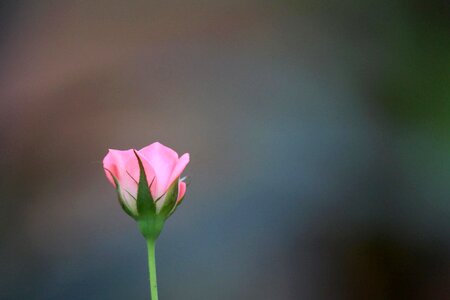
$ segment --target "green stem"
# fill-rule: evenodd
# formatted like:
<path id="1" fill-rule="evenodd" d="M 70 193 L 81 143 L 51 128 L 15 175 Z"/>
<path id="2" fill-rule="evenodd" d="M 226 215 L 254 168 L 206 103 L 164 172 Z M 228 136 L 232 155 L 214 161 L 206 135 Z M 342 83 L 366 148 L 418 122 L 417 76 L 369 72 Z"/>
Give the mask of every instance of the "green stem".
<path id="1" fill-rule="evenodd" d="M 148 263 L 150 279 L 149 278 L 150 284 L 150 288 L 151 300 L 158 300 L 157 280 L 156 273 L 155 251 L 155 240 L 151 239 L 147 239 L 148 257 Z"/>

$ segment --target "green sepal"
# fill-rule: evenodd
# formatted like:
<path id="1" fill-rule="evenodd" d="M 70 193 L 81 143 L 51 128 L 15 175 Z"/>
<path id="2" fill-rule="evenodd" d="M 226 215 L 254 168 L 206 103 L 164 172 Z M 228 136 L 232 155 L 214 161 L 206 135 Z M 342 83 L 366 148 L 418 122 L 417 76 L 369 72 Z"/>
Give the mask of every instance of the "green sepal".
<path id="1" fill-rule="evenodd" d="M 141 160 L 136 151 L 135 150 L 135 154 L 138 161 L 140 172 L 140 176 L 138 186 L 137 198 L 136 201 L 138 214 L 139 216 L 156 215 L 156 206 L 152 197 L 143 165 Z"/>
<path id="2" fill-rule="evenodd" d="M 136 219 L 137 216 L 133 214 L 133 213 L 128 207 L 125 203 L 124 199 L 123 201 L 120 185 L 120 184 L 118 180 L 110 170 L 106 169 L 104 169 L 108 172 L 109 172 L 112 177 L 116 187 L 116 191 L 118 196 L 118 200 L 121 207 L 125 212 L 127 214 L 134 219 Z"/>
<path id="3" fill-rule="evenodd" d="M 179 179 L 177 178 L 170 186 L 166 193 L 165 197 L 164 202 L 159 212 L 159 215 L 163 216 L 165 218 L 169 217 L 170 213 L 174 208 L 176 205 L 176 201 L 178 197 L 178 191 Z"/>
<path id="4" fill-rule="evenodd" d="M 185 197 L 185 195 L 183 195 L 183 196 L 178 202 L 177 200 L 174 206 L 166 218 L 166 219 L 170 217 L 176 210 L 181 204 L 183 201 Z M 190 177 L 185 176 L 179 180 L 185 182 L 187 187 L 190 185 Z M 178 199 L 178 196 L 177 197 Z"/>
<path id="5" fill-rule="evenodd" d="M 181 204 L 184 199 L 184 195 L 175 205 L 166 218 L 169 218 Z"/>
<path id="6" fill-rule="evenodd" d="M 164 225 L 164 218 L 157 215 L 155 202 L 151 194 L 150 187 L 153 182 L 149 186 L 143 165 L 142 161 L 135 150 L 136 159 L 137 158 L 140 170 L 140 177 L 138 185 L 137 200 L 136 199 L 138 215 L 136 219 L 138 223 L 139 228 L 143 236 L 148 240 L 156 240 L 158 237 Z"/>

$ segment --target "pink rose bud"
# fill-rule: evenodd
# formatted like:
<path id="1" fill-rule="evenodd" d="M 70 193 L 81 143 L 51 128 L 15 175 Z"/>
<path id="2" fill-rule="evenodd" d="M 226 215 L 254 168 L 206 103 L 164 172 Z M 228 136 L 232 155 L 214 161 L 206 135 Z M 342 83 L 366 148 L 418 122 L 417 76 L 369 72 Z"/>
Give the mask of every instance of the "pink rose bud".
<path id="1" fill-rule="evenodd" d="M 186 183 L 179 177 L 189 162 L 189 153 L 183 154 L 180 158 L 175 151 L 157 142 L 156 142 L 138 151 L 133 149 L 123 151 L 110 149 L 103 161 L 103 165 L 107 178 L 116 189 L 121 206 L 126 213 L 136 220 L 140 230 L 147 242 L 148 252 L 148 263 L 149 267 L 151 299 L 158 300 L 155 260 L 155 246 L 156 240 L 159 236 L 168 217 L 172 215 L 183 199 L 186 192 Z"/>
<path id="2" fill-rule="evenodd" d="M 157 142 L 138 150 L 118 150 L 110 149 L 103 161 L 103 165 L 107 178 L 117 190 L 120 202 L 124 210 L 136 220 L 141 219 L 148 223 L 149 218 L 158 218 L 160 216 L 164 219 L 170 216 L 181 202 L 186 192 L 186 183 L 179 177 L 189 162 L 189 153 L 183 154 L 180 158 L 174 150 Z"/>

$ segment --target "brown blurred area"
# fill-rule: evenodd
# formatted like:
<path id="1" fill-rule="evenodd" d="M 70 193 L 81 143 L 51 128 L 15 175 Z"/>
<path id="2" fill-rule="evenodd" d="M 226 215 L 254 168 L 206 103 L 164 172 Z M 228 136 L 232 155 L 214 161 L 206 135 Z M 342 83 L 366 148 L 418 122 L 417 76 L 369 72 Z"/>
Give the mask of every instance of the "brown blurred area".
<path id="1" fill-rule="evenodd" d="M 156 1 L 21 1 L 4 1 L 0 7 L 0 287 L 0 299 L 147 299 L 146 248 L 133 221 L 120 211 L 114 192 L 104 177 L 101 162 L 108 149 L 140 148 L 157 140 L 183 153 L 190 152 L 192 161 L 186 171 L 192 182 L 183 206 L 168 222 L 157 247 L 161 299 L 450 299 L 450 133 L 450 47 L 449 4 L 445 1 Z"/>

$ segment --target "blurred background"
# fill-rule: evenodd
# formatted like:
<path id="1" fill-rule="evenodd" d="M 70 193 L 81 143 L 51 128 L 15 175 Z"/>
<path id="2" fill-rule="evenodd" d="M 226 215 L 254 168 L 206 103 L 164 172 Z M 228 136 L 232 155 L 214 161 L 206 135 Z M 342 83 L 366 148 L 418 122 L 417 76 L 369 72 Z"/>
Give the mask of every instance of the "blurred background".
<path id="1" fill-rule="evenodd" d="M 184 174 L 192 178 L 184 204 L 167 223 L 157 247 L 160 299 L 450 299 L 450 3 L 444 0 L 244 1 L 52 1 L 2 0 L 0 8 L 0 300 L 149 299 L 145 243 L 132 219 L 120 210 L 115 192 L 103 175 L 101 162 L 108 149 L 142 148 L 155 140 L 191 156 L 191 162 Z"/>

